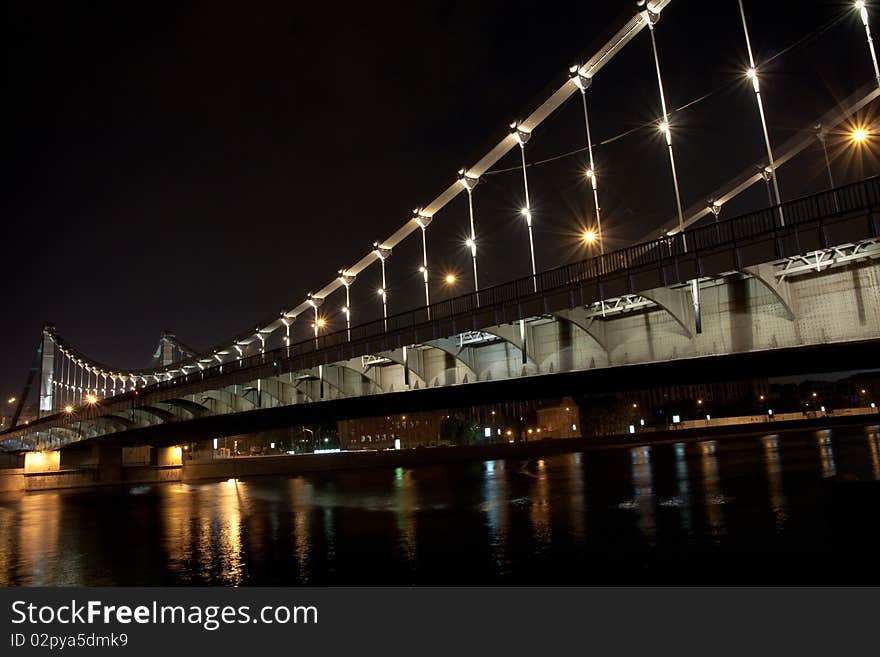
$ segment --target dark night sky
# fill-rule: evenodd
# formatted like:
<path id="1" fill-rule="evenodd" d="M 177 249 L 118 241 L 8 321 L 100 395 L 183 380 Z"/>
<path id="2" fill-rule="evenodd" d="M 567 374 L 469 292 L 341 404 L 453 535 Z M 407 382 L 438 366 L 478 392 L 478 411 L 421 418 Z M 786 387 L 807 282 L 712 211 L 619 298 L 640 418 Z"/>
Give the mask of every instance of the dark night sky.
<path id="1" fill-rule="evenodd" d="M 102 362 L 131 367 L 147 365 L 161 330 L 173 329 L 183 341 L 204 349 L 297 302 L 365 254 L 373 240 L 388 236 L 506 131 L 507 124 L 587 49 L 633 2 L 457 2 L 440 3 L 253 2 L 249 3 L 7 3 L 7 145 L 6 206 L 0 263 L 5 298 L 0 344 L 0 393 L 19 394 L 44 320 L 53 322 L 65 339 Z M 656 31 L 670 109 L 711 91 L 719 93 L 672 117 L 684 206 L 706 197 L 713 188 L 760 158 L 763 148 L 753 94 L 744 78 L 745 48 L 735 0 L 674 0 L 662 15 Z M 781 142 L 873 76 L 860 21 L 846 2 L 748 2 L 746 6 L 756 58 L 759 63 L 840 16 L 838 23 L 762 68 L 762 86 L 773 142 Z M 672 222 L 674 209 L 665 150 L 655 129 L 642 129 L 597 150 L 608 247 L 620 246 Z M 530 169 L 540 270 L 579 257 L 576 230 L 591 210 L 580 154 Z M 589 95 L 594 139 L 603 140 L 657 118 L 660 111 L 647 30 L 597 75 Z M 475 193 L 482 286 L 499 283 L 528 272 L 520 177 L 516 172 L 489 175 Z M 428 234 L 433 274 L 452 269 L 466 277 L 469 259 L 461 244 L 467 220 L 463 194 L 437 216 Z M 527 152 L 535 161 L 583 147 L 582 111 L 575 97 L 536 131 Z M 419 245 L 414 236 L 389 259 L 391 313 L 420 304 Z M 819 190 L 824 183 L 820 152 L 812 148 L 779 174 L 784 198 Z M 361 276 L 352 288 L 356 322 L 377 317 L 376 266 Z M 853 158 L 835 144 L 835 176 L 842 182 L 877 170 L 875 160 Z M 728 210 L 750 210 L 766 199 L 758 187 Z M 339 298 L 327 303 L 330 321 L 339 327 Z M 495 168 L 515 167 L 519 153 L 511 152 Z"/>

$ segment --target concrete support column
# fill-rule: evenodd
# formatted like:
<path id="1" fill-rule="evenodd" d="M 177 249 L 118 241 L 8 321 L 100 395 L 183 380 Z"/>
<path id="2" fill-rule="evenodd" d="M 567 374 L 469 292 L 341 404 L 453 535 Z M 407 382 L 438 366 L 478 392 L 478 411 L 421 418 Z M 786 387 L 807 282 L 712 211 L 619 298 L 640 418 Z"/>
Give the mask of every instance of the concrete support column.
<path id="1" fill-rule="evenodd" d="M 25 453 L 24 462 L 24 470 L 25 474 L 48 472 L 57 471 L 60 469 L 60 460 L 61 452 L 57 450 L 51 450 L 47 451 L 34 451 Z"/>
<path id="2" fill-rule="evenodd" d="M 171 446 L 167 447 L 155 447 L 151 448 L 151 465 L 160 466 L 178 466 L 182 465 L 182 453 L 183 451 L 181 446 Z"/>
<path id="3" fill-rule="evenodd" d="M 61 450 L 60 469 L 92 469 L 96 471 L 95 483 L 118 483 L 122 481 L 122 449 L 119 445 L 99 444 L 95 444 L 85 447 L 77 447 Z"/>

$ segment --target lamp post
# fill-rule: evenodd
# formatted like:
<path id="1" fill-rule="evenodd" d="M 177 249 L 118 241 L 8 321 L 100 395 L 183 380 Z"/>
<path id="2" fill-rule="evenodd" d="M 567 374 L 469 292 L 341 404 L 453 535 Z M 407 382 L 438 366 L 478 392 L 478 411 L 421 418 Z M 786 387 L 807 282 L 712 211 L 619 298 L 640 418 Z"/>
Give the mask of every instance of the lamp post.
<path id="1" fill-rule="evenodd" d="M 591 78 L 581 72 L 579 66 L 573 66 L 569 70 L 572 81 L 578 88 L 581 92 L 587 143 L 589 162 L 589 167 L 585 173 L 590 182 L 592 189 L 596 222 L 597 235 L 600 252 L 600 254 L 604 254 L 604 242 L 602 234 L 597 178 L 594 160 L 588 111 L 586 96 L 586 91 L 591 83 Z"/>

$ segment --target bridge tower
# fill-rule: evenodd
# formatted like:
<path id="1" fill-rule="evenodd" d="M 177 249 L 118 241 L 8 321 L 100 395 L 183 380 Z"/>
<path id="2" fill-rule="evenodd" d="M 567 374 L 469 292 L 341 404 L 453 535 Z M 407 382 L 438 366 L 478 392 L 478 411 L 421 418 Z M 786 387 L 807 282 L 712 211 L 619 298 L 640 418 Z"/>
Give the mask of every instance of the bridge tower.
<path id="1" fill-rule="evenodd" d="M 159 363 L 163 367 L 175 362 L 174 353 L 174 347 L 176 339 L 176 335 L 169 331 L 163 331 L 160 335 L 160 350 Z"/>
<path id="2" fill-rule="evenodd" d="M 55 368 L 55 343 L 53 337 L 55 327 L 47 324 L 43 327 L 41 348 L 39 413 L 54 411 L 54 397 L 53 393 L 54 383 L 53 379 Z"/>

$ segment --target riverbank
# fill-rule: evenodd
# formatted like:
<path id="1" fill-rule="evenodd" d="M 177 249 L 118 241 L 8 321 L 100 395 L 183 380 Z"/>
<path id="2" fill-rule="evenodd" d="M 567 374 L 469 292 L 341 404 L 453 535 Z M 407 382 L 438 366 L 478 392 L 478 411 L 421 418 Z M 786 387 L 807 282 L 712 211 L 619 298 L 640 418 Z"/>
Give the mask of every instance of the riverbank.
<path id="1" fill-rule="evenodd" d="M 450 447 L 426 447 L 400 450 L 350 451 L 332 453 L 215 458 L 207 459 L 184 459 L 180 465 L 132 465 L 122 467 L 119 477 L 110 481 L 102 481 L 97 468 L 82 467 L 46 472 L 25 472 L 24 468 L 0 468 L 0 491 L 29 491 L 116 485 L 133 485 L 172 482 L 204 481 L 245 477 L 291 475 L 328 471 L 402 467 L 514 458 L 533 458 L 570 452 L 617 449 L 643 445 L 691 442 L 707 439 L 717 440 L 768 433 L 785 435 L 786 432 L 880 425 L 880 414 L 863 414 L 859 415 L 767 418 L 763 421 L 735 424 L 678 425 L 668 430 L 650 430 L 610 436 L 560 439 Z"/>

